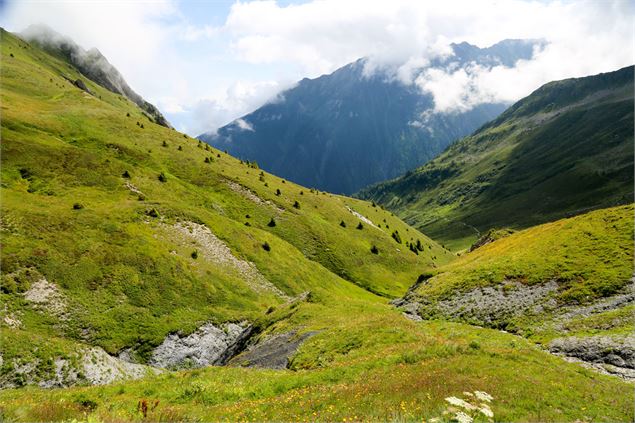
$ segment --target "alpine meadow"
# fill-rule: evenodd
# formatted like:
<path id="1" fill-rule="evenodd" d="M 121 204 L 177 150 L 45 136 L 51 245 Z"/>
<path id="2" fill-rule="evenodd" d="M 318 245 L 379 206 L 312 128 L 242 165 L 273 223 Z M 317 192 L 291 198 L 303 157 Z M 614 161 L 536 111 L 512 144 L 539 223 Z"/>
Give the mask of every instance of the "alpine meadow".
<path id="1" fill-rule="evenodd" d="M 13 422 L 416 422 L 631 422 L 635 420 L 634 127 L 634 5 L 626 1 L 570 3 L 511 0 L 507 3 L 346 1 L 186 2 L 159 0 L 151 2 L 0 2 L 0 300 L 0 421 Z"/>

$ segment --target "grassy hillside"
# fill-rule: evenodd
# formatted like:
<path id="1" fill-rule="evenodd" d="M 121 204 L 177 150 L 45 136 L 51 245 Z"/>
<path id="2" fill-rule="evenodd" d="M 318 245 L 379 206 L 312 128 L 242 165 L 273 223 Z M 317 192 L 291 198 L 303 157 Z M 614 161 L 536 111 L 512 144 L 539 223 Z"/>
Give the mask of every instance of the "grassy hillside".
<path id="1" fill-rule="evenodd" d="M 0 419 L 10 421 L 336 420 L 417 420 L 456 415 L 459 410 L 445 399 L 455 396 L 477 403 L 473 391 L 484 391 L 495 397 L 483 411 L 467 410 L 483 422 L 490 412 L 501 421 L 633 420 L 629 384 L 550 355 L 517 336 L 458 323 L 410 321 L 387 302 L 401 295 L 423 274 L 450 263 L 456 256 L 382 209 L 368 202 L 312 191 L 266 173 L 177 132 L 150 122 L 137 106 L 91 82 L 66 63 L 3 31 L 1 48 L 2 156 L 1 179 L 2 299 L 0 384 L 17 387 L 0 391 Z M 290 358 L 288 370 L 229 367 L 214 367 L 161 374 L 103 386 L 81 386 L 87 381 L 78 374 L 77 387 L 52 389 L 30 386 L 52 378 L 63 363 L 78 361 L 77 351 L 96 346 L 113 355 L 131 350 L 134 361 L 147 363 L 150 352 L 169 334 L 187 334 L 204 324 L 246 321 L 254 325 L 256 346 L 282 333 L 312 334 Z M 81 78 L 92 94 L 68 82 Z"/>
<path id="2" fill-rule="evenodd" d="M 615 72 L 582 78 L 559 81 L 547 84 L 513 106 L 494 121 L 453 145 L 435 160 L 400 178 L 362 190 L 360 197 L 381 202 L 407 222 L 454 249 L 466 248 L 483 233 L 492 228 L 510 227 L 523 228 L 589 210 L 632 202 L 633 195 L 633 66 Z"/>
<path id="3" fill-rule="evenodd" d="M 634 205 L 629 205 L 596 211 L 523 230 L 491 242 L 463 255 L 453 262 L 438 269 L 413 288 L 407 295 L 408 301 L 418 303 L 416 312 L 426 317 L 447 318 L 515 330 L 543 342 L 562 335 L 632 334 L 635 322 L 629 312 L 632 308 L 632 298 L 588 312 L 571 314 L 566 323 L 561 322 L 559 331 L 544 323 L 564 313 L 589 306 L 624 293 L 632 293 L 634 217 Z M 474 304 L 475 293 L 484 292 L 491 298 L 495 298 L 494 288 L 499 289 L 502 295 L 497 304 L 491 303 L 488 310 L 487 301 Z M 501 307 L 507 301 L 509 306 Z"/>

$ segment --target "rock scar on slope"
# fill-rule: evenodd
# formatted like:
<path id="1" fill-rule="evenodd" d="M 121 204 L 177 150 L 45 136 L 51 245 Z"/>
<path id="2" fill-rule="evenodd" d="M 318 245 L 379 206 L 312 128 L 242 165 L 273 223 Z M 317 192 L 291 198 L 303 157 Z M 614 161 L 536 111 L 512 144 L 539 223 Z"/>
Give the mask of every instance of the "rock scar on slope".
<path id="1" fill-rule="evenodd" d="M 291 299 L 287 295 L 264 277 L 258 270 L 254 263 L 235 257 L 228 246 L 211 232 L 211 230 L 204 225 L 191 222 L 178 222 L 173 226 L 181 235 L 194 241 L 199 246 L 199 254 L 206 260 L 225 266 L 232 268 L 237 271 L 245 282 L 256 292 L 271 292 L 280 297 L 286 299 Z"/>

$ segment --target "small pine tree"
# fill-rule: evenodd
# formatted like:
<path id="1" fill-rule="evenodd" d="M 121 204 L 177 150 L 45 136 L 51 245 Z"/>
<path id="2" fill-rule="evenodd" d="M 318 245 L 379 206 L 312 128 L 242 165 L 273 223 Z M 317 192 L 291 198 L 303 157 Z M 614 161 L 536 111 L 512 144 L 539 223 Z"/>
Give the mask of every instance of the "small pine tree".
<path id="1" fill-rule="evenodd" d="M 379 252 L 378 248 L 374 245 L 372 246 L 370 251 L 374 254 L 379 254 Z"/>
<path id="2" fill-rule="evenodd" d="M 205 144 L 205 150 L 208 151 L 210 150 L 210 148 L 208 144 Z"/>
<path id="3" fill-rule="evenodd" d="M 275 222 L 274 218 L 271 218 L 270 222 L 268 224 L 269 227 L 274 227 L 276 226 L 276 222 Z"/>
<path id="4" fill-rule="evenodd" d="M 271 248 L 269 244 L 265 241 L 262 245 L 262 247 L 266 252 L 267 250 L 267 252 L 271 250 Z"/>
<path id="5" fill-rule="evenodd" d="M 361 222 L 357 225 L 356 229 L 361 230 L 363 229 L 363 224 Z"/>
<path id="6" fill-rule="evenodd" d="M 424 248 L 420 240 L 418 238 L 416 244 L 416 249 L 419 251 L 423 251 L 424 249 Z"/>
<path id="7" fill-rule="evenodd" d="M 298 201 L 295 201 L 293 205 L 294 208 L 299 209 L 300 209 L 300 205 Z"/>
<path id="8" fill-rule="evenodd" d="M 199 139 L 197 146 L 198 148 L 202 148 L 202 143 Z"/>
<path id="9" fill-rule="evenodd" d="M 249 227 L 250 226 L 251 226 L 250 222 L 245 222 L 244 225 Z"/>
<path id="10" fill-rule="evenodd" d="M 204 162 L 206 163 L 210 163 L 210 161 L 208 157 L 205 157 Z"/>
<path id="11" fill-rule="evenodd" d="M 140 128 L 143 129 L 144 129 L 144 124 L 140 124 Z"/>
<path id="12" fill-rule="evenodd" d="M 280 196 L 281 194 L 281 193 L 280 189 L 276 189 L 276 193 L 275 194 L 276 196 Z"/>
<path id="13" fill-rule="evenodd" d="M 130 179 L 131 177 L 131 176 L 128 170 L 126 170 L 122 173 L 122 177 L 125 178 Z"/>
<path id="14" fill-rule="evenodd" d="M 219 152 L 217 155 L 217 158 L 221 158 L 221 156 Z"/>
<path id="15" fill-rule="evenodd" d="M 158 180 L 163 183 L 167 182 L 167 178 L 165 174 L 162 172 L 161 172 L 158 177 Z"/>
<path id="16" fill-rule="evenodd" d="M 347 226 L 346 224 L 342 219 L 339 225 L 344 228 L 348 227 Z"/>
<path id="17" fill-rule="evenodd" d="M 84 206 L 80 203 L 74 203 L 73 208 L 75 210 L 79 210 L 84 208 Z"/>
<path id="18" fill-rule="evenodd" d="M 178 149 L 176 150 L 181 151 L 183 150 L 182 146 L 178 146 Z"/>
<path id="19" fill-rule="evenodd" d="M 126 117 L 130 117 L 130 113 L 128 112 L 126 115 Z"/>
<path id="20" fill-rule="evenodd" d="M 300 193 L 300 195 L 304 195 L 303 191 L 300 191 L 299 195 Z"/>
<path id="21" fill-rule="evenodd" d="M 259 176 L 259 181 L 264 182 L 265 180 L 264 176 L 262 175 Z"/>
<path id="22" fill-rule="evenodd" d="M 395 230 L 392 234 L 392 238 L 399 244 L 403 243 L 402 242 L 401 238 L 397 230 Z"/>
<path id="23" fill-rule="evenodd" d="M 162 142 L 162 146 L 164 147 L 168 147 L 168 145 L 166 141 L 165 140 Z"/>
<path id="24" fill-rule="evenodd" d="M 198 258 L 198 254 L 197 250 L 194 250 L 191 254 L 192 259 L 196 259 L 195 260 Z"/>

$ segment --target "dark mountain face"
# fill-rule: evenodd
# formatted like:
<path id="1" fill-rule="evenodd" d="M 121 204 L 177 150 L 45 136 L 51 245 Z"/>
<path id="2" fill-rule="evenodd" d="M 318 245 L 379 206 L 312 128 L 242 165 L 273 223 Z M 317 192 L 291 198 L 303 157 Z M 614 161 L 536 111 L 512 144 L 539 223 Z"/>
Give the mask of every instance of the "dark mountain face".
<path id="1" fill-rule="evenodd" d="M 633 112 L 633 66 L 618 71 L 582 78 L 564 80 L 547 84 L 511 107 L 495 120 L 485 125 L 472 135 L 454 144 L 441 155 L 424 166 L 401 177 L 363 190 L 358 196 L 382 203 L 406 220 L 436 238 L 460 248 L 468 245 L 474 238 L 492 228 L 509 227 L 522 228 L 598 208 L 633 202 Z"/>
<path id="2" fill-rule="evenodd" d="M 467 112 L 453 113 L 435 113 L 433 98 L 413 85 L 406 85 L 380 70 L 369 76 L 364 73 L 364 59 L 338 69 L 332 74 L 313 79 L 304 79 L 295 87 L 284 92 L 278 101 L 270 103 L 218 130 L 216 134 L 203 134 L 198 138 L 246 160 L 256 161 L 264 169 L 299 183 L 332 192 L 350 194 L 370 184 L 397 176 L 432 159 L 456 139 L 468 134 L 503 111 L 507 104 L 483 104 Z M 465 42 L 454 46 L 455 56 L 436 60 L 430 65 L 434 67 L 462 66 L 474 62 L 486 67 L 498 64 L 511 65 L 520 59 L 529 59 L 538 41 L 508 40 L 482 50 Z"/>
<path id="3" fill-rule="evenodd" d="M 117 94 L 123 95 L 135 103 L 151 117 L 156 123 L 166 127 L 171 127 L 169 123 L 156 107 L 146 101 L 138 94 L 131 89 L 117 69 L 95 48 L 86 51 L 69 38 L 62 35 L 43 25 L 32 25 L 20 34 L 21 37 L 38 45 L 52 54 L 61 56 L 79 70 L 83 75 L 105 88 Z"/>

